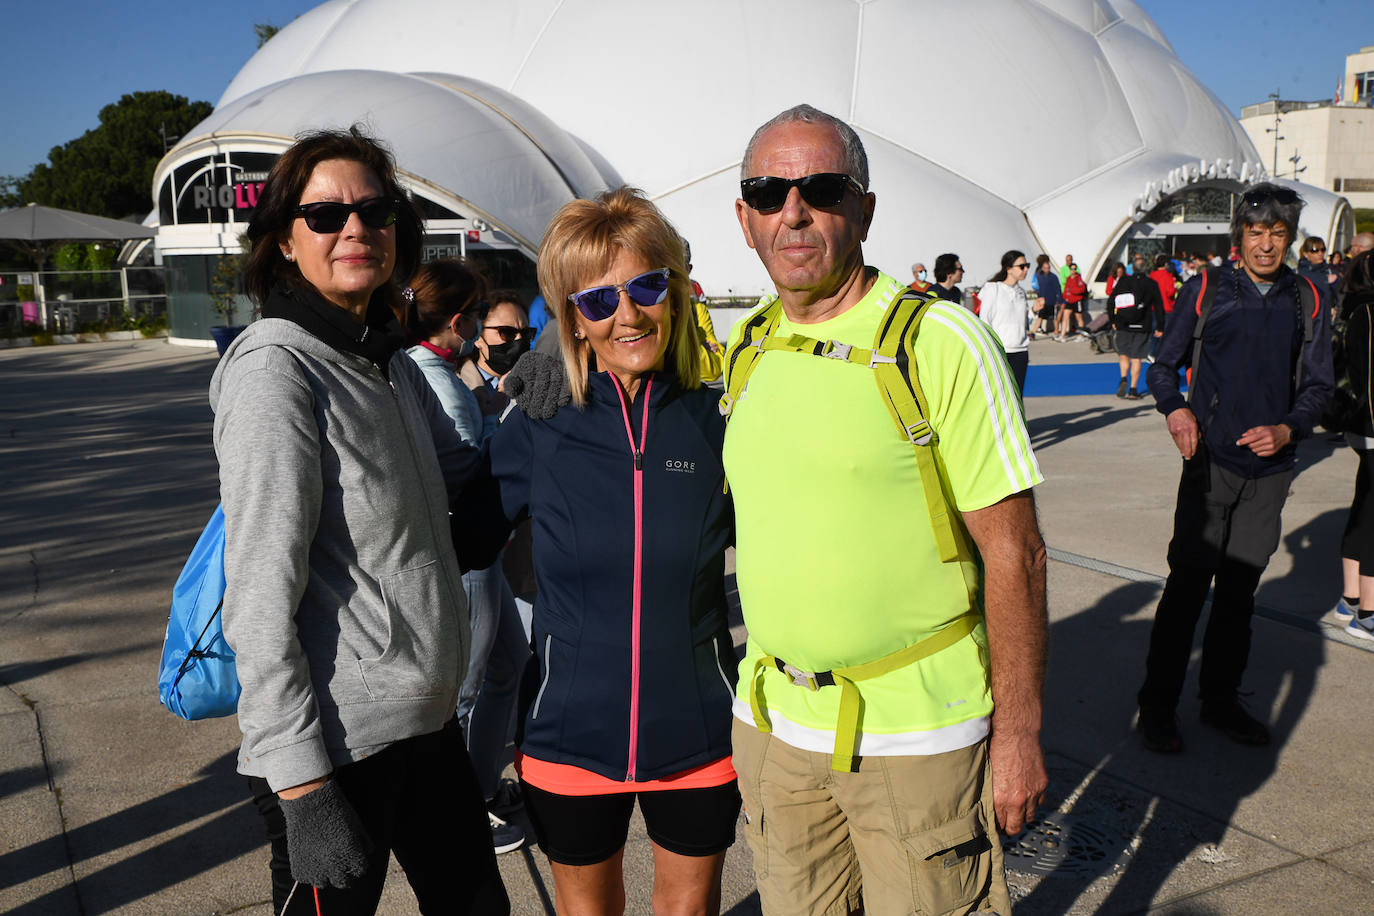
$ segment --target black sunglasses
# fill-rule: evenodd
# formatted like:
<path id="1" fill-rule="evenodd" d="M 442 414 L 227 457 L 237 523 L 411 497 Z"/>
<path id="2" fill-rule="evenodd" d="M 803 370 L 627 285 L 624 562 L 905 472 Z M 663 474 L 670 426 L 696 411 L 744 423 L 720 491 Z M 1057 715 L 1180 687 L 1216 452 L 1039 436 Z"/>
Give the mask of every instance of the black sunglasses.
<path id="1" fill-rule="evenodd" d="M 866 191 L 855 179 L 845 173 L 819 173 L 793 179 L 770 176 L 764 176 L 746 179 L 741 182 L 741 197 L 750 208 L 765 213 L 776 211 L 783 207 L 792 188 L 797 187 L 803 200 L 811 207 L 822 209 L 836 206 L 842 201 L 847 190 L 852 189 L 856 194 L 863 195 Z"/>
<path id="2" fill-rule="evenodd" d="M 296 206 L 293 212 L 304 219 L 308 228 L 314 232 L 323 234 L 337 232 L 343 229 L 352 213 L 356 213 L 368 228 L 379 229 L 390 226 L 396 221 L 401 201 L 391 197 L 378 197 L 351 204 L 336 202 L 318 202 Z"/>
<path id="3" fill-rule="evenodd" d="M 1030 265 L 1028 262 L 1020 262 L 1022 263 L 1013 264 L 1012 267 L 1022 269 L 1028 269 Z"/>
<path id="4" fill-rule="evenodd" d="M 483 329 L 496 331 L 504 343 L 510 343 L 518 339 L 533 340 L 537 332 L 536 328 L 530 327 L 519 328 L 512 326 L 486 325 Z"/>
<path id="5" fill-rule="evenodd" d="M 1242 200 L 1245 205 L 1251 207 L 1256 207 L 1271 199 L 1282 205 L 1288 205 L 1298 201 L 1298 194 L 1293 190 L 1286 188 L 1274 188 L 1272 189 L 1256 189 L 1245 192 L 1242 196 Z"/>

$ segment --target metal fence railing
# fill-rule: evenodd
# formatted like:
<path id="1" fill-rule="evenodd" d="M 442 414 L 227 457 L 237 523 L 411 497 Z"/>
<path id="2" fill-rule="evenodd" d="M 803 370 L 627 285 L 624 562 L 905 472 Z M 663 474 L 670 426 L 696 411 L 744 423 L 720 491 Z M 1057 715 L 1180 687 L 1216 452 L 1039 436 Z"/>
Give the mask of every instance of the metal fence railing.
<path id="1" fill-rule="evenodd" d="M 75 333 L 145 329 L 157 327 L 165 323 L 167 306 L 165 270 L 160 267 L 127 267 L 117 269 L 93 271 L 0 271 L 0 334 L 10 337 L 42 332 Z"/>

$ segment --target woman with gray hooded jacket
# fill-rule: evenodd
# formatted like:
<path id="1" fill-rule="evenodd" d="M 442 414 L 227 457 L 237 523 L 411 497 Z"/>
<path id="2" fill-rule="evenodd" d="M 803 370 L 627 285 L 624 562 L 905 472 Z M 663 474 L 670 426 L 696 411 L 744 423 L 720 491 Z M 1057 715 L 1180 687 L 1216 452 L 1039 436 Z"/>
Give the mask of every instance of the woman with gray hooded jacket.
<path id="1" fill-rule="evenodd" d="M 508 913 L 509 905 L 494 859 L 487 817 L 453 712 L 468 651 L 466 610 L 447 509 L 475 471 L 477 453 L 462 444 L 418 366 L 403 351 L 393 274 L 408 275 L 418 266 L 422 230 L 419 215 L 398 185 L 389 153 L 355 129 L 304 135 L 276 162 L 262 189 L 250 226 L 245 285 L 264 315 L 233 343 L 214 375 L 210 394 L 226 524 L 224 626 L 243 688 L 237 714 L 243 737 L 237 769 L 248 777 L 271 842 L 274 912 L 374 913 L 394 852 L 424 913 Z"/>

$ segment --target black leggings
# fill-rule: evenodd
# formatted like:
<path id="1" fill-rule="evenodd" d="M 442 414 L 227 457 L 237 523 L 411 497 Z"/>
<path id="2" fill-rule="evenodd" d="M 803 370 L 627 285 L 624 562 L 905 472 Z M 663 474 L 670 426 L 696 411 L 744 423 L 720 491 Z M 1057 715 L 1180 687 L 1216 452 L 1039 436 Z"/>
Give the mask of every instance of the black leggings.
<path id="1" fill-rule="evenodd" d="M 356 811 L 375 848 L 366 874 L 350 889 L 319 888 L 318 911 L 323 916 L 350 916 L 375 913 L 386 880 L 389 855 L 395 853 L 423 913 L 508 914 L 511 908 L 496 864 L 488 816 L 465 747 L 461 730 L 454 719 L 438 732 L 405 739 L 362 761 L 338 767 L 332 776 Z M 271 848 L 271 869 L 274 913 L 285 916 L 288 896 L 290 916 L 316 915 L 316 890 L 304 884 L 296 888 L 290 872 L 284 815 L 265 778 L 248 777 L 254 801 L 264 819 Z"/>
<path id="2" fill-rule="evenodd" d="M 1354 495 L 1341 543 L 1341 554 L 1343 558 L 1359 561 L 1361 577 L 1374 577 L 1374 497 L 1374 454 L 1366 450 L 1358 450 L 1359 462 L 1356 475 Z"/>

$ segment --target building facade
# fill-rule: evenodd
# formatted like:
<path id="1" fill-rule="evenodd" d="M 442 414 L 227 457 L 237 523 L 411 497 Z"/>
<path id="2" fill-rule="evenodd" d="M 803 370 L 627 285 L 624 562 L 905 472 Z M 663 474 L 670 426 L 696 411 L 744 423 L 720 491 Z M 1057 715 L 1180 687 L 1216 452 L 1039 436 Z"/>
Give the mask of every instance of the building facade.
<path id="1" fill-rule="evenodd" d="M 1374 45 L 1348 56 L 1339 99 L 1304 101 L 1272 99 L 1242 108 L 1240 123 L 1258 149 L 1267 167 L 1276 175 L 1294 178 L 1345 197 L 1354 208 L 1374 208 Z"/>

